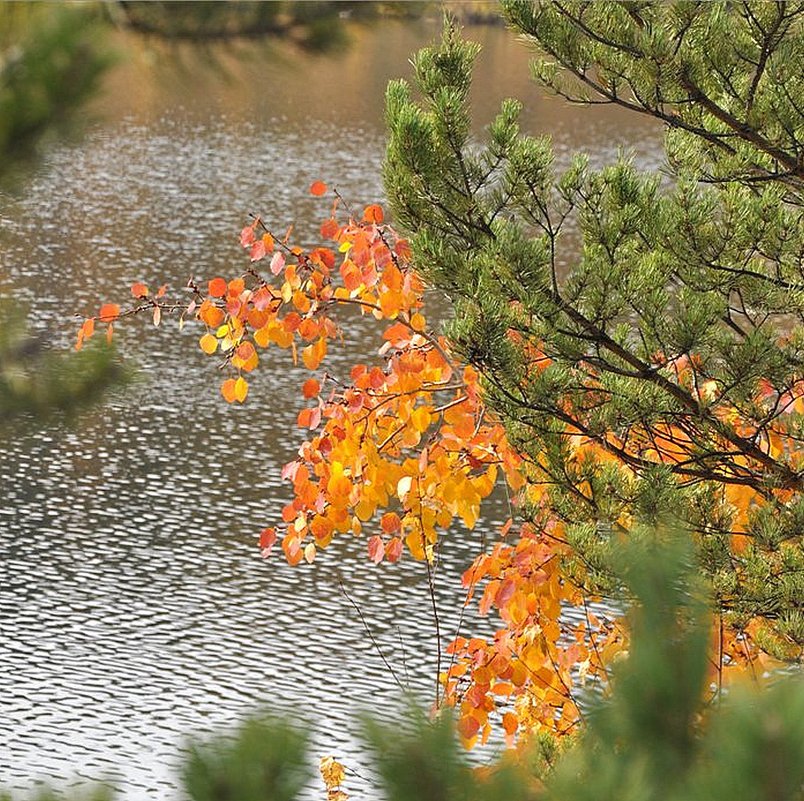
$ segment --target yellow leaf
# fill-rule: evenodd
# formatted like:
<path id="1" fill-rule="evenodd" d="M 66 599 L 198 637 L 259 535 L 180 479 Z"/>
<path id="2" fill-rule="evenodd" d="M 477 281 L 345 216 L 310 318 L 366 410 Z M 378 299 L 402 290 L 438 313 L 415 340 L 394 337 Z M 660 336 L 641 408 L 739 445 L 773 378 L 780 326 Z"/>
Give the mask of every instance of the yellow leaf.
<path id="1" fill-rule="evenodd" d="M 331 755 L 330 756 L 322 757 L 319 764 L 319 769 L 325 785 L 328 790 L 336 788 L 343 783 L 345 776 L 345 767 Z"/>
<path id="2" fill-rule="evenodd" d="M 235 381 L 234 390 L 235 398 L 238 402 L 243 403 L 247 397 L 248 391 L 248 382 L 244 378 L 240 377 Z"/>
<path id="3" fill-rule="evenodd" d="M 411 415 L 410 420 L 413 426 L 418 432 L 422 433 L 429 427 L 431 416 L 427 408 L 423 407 L 417 407 Z"/>
<path id="4" fill-rule="evenodd" d="M 266 348 L 270 344 L 271 324 L 269 323 L 254 332 L 253 337 L 256 343 L 261 347 Z"/>
<path id="5" fill-rule="evenodd" d="M 207 333 L 200 338 L 199 343 L 202 350 L 209 355 L 213 354 L 217 350 L 218 344 L 217 338 L 211 334 Z"/>
<path id="6" fill-rule="evenodd" d="M 421 332 L 425 330 L 426 326 L 426 322 L 424 316 L 420 313 L 417 312 L 412 315 L 410 319 L 410 326 L 415 330 Z"/>

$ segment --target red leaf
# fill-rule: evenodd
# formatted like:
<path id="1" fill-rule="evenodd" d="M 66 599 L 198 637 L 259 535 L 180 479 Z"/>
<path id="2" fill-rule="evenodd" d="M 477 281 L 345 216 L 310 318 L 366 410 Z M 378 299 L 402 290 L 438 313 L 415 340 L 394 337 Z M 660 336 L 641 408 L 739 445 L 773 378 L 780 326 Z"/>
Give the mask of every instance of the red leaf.
<path id="1" fill-rule="evenodd" d="M 251 246 L 255 240 L 254 224 L 252 224 L 243 228 L 240 235 L 240 242 L 242 247 L 246 248 Z"/>
<path id="2" fill-rule="evenodd" d="M 374 564 L 378 564 L 383 560 L 385 553 L 385 547 L 381 537 L 374 535 L 368 541 L 367 548 L 369 557 Z"/>
<path id="3" fill-rule="evenodd" d="M 336 239 L 338 233 L 340 228 L 337 222 L 334 218 L 330 218 L 321 224 L 320 230 L 321 236 L 326 239 Z"/>
<path id="4" fill-rule="evenodd" d="M 516 582 L 510 577 L 504 580 L 496 596 L 496 603 L 499 609 L 500 608 L 506 605 L 511 599 L 515 593 L 516 589 Z"/>
<path id="5" fill-rule="evenodd" d="M 316 181 L 311 184 L 309 192 L 315 196 L 320 196 L 324 195 L 327 191 L 327 185 L 321 181 Z"/>
<path id="6" fill-rule="evenodd" d="M 262 239 L 257 241 L 251 246 L 250 255 L 250 259 L 252 262 L 260 260 L 266 256 L 266 247 L 265 243 Z"/>
<path id="7" fill-rule="evenodd" d="M 295 460 L 284 465 L 281 471 L 281 478 L 284 480 L 294 480 L 300 466 L 300 461 Z"/>
<path id="8" fill-rule="evenodd" d="M 270 263 L 270 270 L 273 275 L 277 275 L 281 272 L 285 265 L 285 257 L 281 252 L 277 251 L 273 256 Z"/>
<path id="9" fill-rule="evenodd" d="M 386 546 L 386 557 L 390 563 L 394 563 L 398 561 L 402 555 L 403 547 L 402 540 L 398 537 L 393 537 Z"/>
<path id="10" fill-rule="evenodd" d="M 259 545 L 261 549 L 271 548 L 275 542 L 277 537 L 275 528 L 273 527 L 262 529 L 259 540 Z"/>

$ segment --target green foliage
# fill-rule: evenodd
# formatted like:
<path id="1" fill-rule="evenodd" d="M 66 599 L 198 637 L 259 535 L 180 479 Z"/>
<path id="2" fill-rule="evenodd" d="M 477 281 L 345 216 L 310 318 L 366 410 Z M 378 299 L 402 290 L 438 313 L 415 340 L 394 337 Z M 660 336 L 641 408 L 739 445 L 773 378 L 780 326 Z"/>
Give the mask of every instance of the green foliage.
<path id="1" fill-rule="evenodd" d="M 99 787 L 87 792 L 77 793 L 70 795 L 70 801 L 111 801 L 113 794 L 107 789 L 103 787 Z M 64 801 L 64 796 L 48 789 L 44 789 L 30 797 L 29 801 Z M 0 791 L 0 801 L 13 801 L 13 797 L 10 794 Z"/>
<path id="2" fill-rule="evenodd" d="M 97 47 L 94 15 L 82 9 L 42 4 L 13 3 L 0 5 L 0 180 L 10 184 L 20 177 L 20 168 L 30 168 L 32 159 L 49 137 L 74 133 L 78 109 L 96 91 L 101 74 L 110 62 L 110 55 Z M 71 356 L 55 356 L 47 339 L 27 335 L 22 310 L 9 299 L 0 303 L 0 427 L 24 415 L 41 417 L 56 410 L 69 411 L 98 397 L 100 390 L 123 379 L 124 375 L 110 348 L 96 348 Z"/>
<path id="3" fill-rule="evenodd" d="M 324 0 L 311 0 L 302 3 L 277 0 L 270 2 L 255 2 L 251 0 L 242 0 L 202 2 L 187 2 L 139 0 L 121 0 L 118 4 L 124 23 L 134 30 L 171 39 L 209 40 L 242 37 L 288 36 L 306 48 L 318 51 L 338 49 L 348 41 L 342 15 L 347 15 L 355 8 L 355 3 Z"/>
<path id="4" fill-rule="evenodd" d="M 107 387 L 124 383 L 129 377 L 117 358 L 113 347 L 102 344 L 68 355 L 54 353 L 49 343 L 42 337 L 37 338 L 28 334 L 21 314 L 9 304 L 0 302 L 0 420 L 0 429 L 24 416 L 43 418 L 57 411 L 73 413 L 83 405 L 96 401 Z"/>
<path id="5" fill-rule="evenodd" d="M 504 419 L 513 444 L 530 459 L 532 482 L 549 487 L 548 501 L 530 510 L 536 524 L 547 514 L 559 522 L 586 565 L 573 576 L 593 591 L 609 592 L 612 578 L 606 566 L 614 537 L 629 530 L 632 521 L 678 520 L 690 529 L 703 570 L 711 577 L 719 610 L 738 628 L 757 616 L 765 620 L 764 644 L 779 657 L 798 658 L 804 645 L 800 600 L 804 595 L 804 559 L 799 508 L 804 479 L 800 455 L 804 418 L 800 397 L 804 375 L 804 82 L 804 6 L 800 3 L 621 3 L 504 1 L 508 22 L 540 51 L 534 74 L 545 86 L 573 100 L 615 104 L 665 122 L 671 183 L 638 171 L 627 158 L 593 171 L 580 154 L 563 170 L 556 167 L 549 138 L 523 135 L 518 126 L 519 103 L 506 99 L 482 142 L 471 136 L 468 90 L 478 46 L 462 40 L 453 21 L 446 20 L 442 41 L 414 57 L 414 86 L 397 80 L 386 93 L 389 140 L 383 177 L 393 210 L 410 237 L 418 269 L 452 300 L 455 313 L 448 332 L 456 349 L 481 371 L 489 405 Z M 734 554 L 734 535 L 746 533 L 745 551 Z M 581 248 L 567 246 L 568 232 L 580 232 Z M 596 446 L 578 454 L 578 437 Z"/>
<path id="6" fill-rule="evenodd" d="M 702 704 L 706 681 L 709 630 L 704 601 L 687 548 L 673 536 L 663 542 L 649 537 L 639 550 L 632 549 L 624 565 L 625 582 L 638 601 L 631 611 L 633 637 L 628 660 L 615 667 L 613 697 L 590 711 L 582 742 L 565 757 L 549 780 L 549 797 L 569 801 L 617 799 L 621 801 L 681 801 L 727 799 L 801 799 L 804 792 L 804 724 L 801 717 L 804 685 L 799 676 L 784 679 L 764 693 L 740 687 L 708 711 Z"/>
<path id="7" fill-rule="evenodd" d="M 246 721 L 232 738 L 222 738 L 204 745 L 196 745 L 191 748 L 184 772 L 184 780 L 188 796 L 195 801 L 290 801 L 297 798 L 309 777 L 309 769 L 306 760 L 306 736 L 286 723 L 259 718 Z"/>

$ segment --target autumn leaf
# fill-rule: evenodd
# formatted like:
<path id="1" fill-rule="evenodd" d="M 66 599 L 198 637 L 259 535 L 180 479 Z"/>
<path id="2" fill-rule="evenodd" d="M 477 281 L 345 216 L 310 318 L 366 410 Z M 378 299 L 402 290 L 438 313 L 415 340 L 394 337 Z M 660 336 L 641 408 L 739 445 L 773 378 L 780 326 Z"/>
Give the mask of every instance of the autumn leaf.
<path id="1" fill-rule="evenodd" d="M 582 631 L 566 620 L 562 610 L 582 603 L 581 591 L 561 573 L 564 553 L 570 553 L 561 521 L 549 517 L 549 493 L 536 462 L 523 469 L 523 456 L 508 442 L 502 425 L 484 405 L 480 375 L 452 356 L 448 341 L 429 330 L 422 309 L 425 285 L 410 263 L 410 247 L 384 221 L 379 205 L 366 206 L 361 219 L 338 220 L 336 203 L 319 230 L 331 246 L 303 248 L 289 242 L 291 228 L 278 251 L 272 235 L 256 236 L 257 220 L 240 230 L 243 266 L 236 275 L 188 282 L 191 298 L 167 299 L 155 308 L 144 283 L 132 284 L 129 309 L 106 303 L 98 316 L 84 320 L 77 334 L 77 349 L 94 333 L 96 322 L 111 323 L 147 312 L 168 319 L 172 309 L 200 326 L 198 345 L 208 355 L 219 353 L 219 367 L 233 372 L 219 386 L 226 403 L 242 403 L 248 398 L 250 374 L 269 361 L 259 349 L 273 345 L 294 365 L 298 356 L 310 371 L 325 367 L 328 354 L 348 340 L 354 313 L 377 321 L 377 360 L 351 366 L 339 355 L 326 379 L 307 378 L 300 391 L 309 404 L 296 414 L 302 437 L 294 459 L 280 471 L 291 495 L 278 520 L 259 534 L 260 554 L 268 556 L 278 540 L 288 564 L 312 563 L 337 537 L 361 537 L 370 562 L 398 562 L 405 552 L 434 566 L 443 534 L 455 526 L 474 527 L 483 503 L 501 482 L 539 515 L 539 525 L 514 527 L 509 517 L 498 538 L 462 574 L 467 604 L 498 621 L 499 629 L 494 636 L 458 638 L 450 645 L 453 662 L 442 678 L 446 704 L 457 707 L 461 738 L 468 747 L 488 737 L 492 725 L 500 726 L 507 742 L 543 727 L 559 734 L 571 729 L 579 714 L 571 700 L 574 685 L 588 675 L 604 680 L 607 665 L 627 648 L 627 636 L 614 617 L 586 615 Z M 750 541 L 743 533 L 761 500 L 745 487 L 735 486 L 724 493 L 733 517 L 731 547 L 736 556 Z M 683 433 L 668 425 L 650 443 L 657 464 L 685 458 Z M 566 431 L 567 447 L 579 466 L 588 458 L 617 460 L 615 456 L 575 431 Z M 773 385 L 756 382 L 756 403 L 804 403 L 804 386 L 789 388 L 790 398 L 779 399 Z M 764 440 L 771 455 L 795 453 L 784 430 L 771 429 Z M 700 381 L 695 389 L 701 403 L 717 405 L 722 399 L 717 387 Z M 691 382 L 695 354 L 666 367 Z M 723 650 L 736 665 L 742 660 L 736 639 L 731 652 L 726 631 Z M 247 260 L 271 254 L 268 266 L 258 271 Z M 540 350 L 529 355 L 541 371 L 547 359 Z M 626 508 L 615 521 L 626 530 L 631 525 Z M 326 184 L 315 182 L 312 194 L 326 194 Z M 331 785 L 328 801 L 337 801 L 338 784 Z"/>
<path id="2" fill-rule="evenodd" d="M 369 538 L 367 545 L 368 554 L 371 561 L 378 565 L 382 561 L 385 555 L 385 547 L 381 537 L 375 535 Z"/>
<path id="3" fill-rule="evenodd" d="M 385 548 L 385 554 L 388 561 L 392 563 L 396 562 L 401 558 L 403 551 L 403 545 L 402 540 L 398 537 L 393 537 L 387 544 Z"/>
<path id="4" fill-rule="evenodd" d="M 370 223 L 379 224 L 383 222 L 384 216 L 381 206 L 373 203 L 365 208 L 363 216 L 363 220 Z"/>
<path id="5" fill-rule="evenodd" d="M 302 390 L 304 397 L 309 399 L 317 396 L 320 391 L 320 385 L 317 379 L 311 378 L 304 382 Z"/>
<path id="6" fill-rule="evenodd" d="M 321 758 L 319 764 L 319 770 L 327 792 L 327 801 L 346 801 L 349 797 L 347 793 L 340 789 L 345 779 L 345 767 L 333 757 L 330 755 Z"/>
<path id="7" fill-rule="evenodd" d="M 101 322 L 108 323 L 118 319 L 120 315 L 120 305 L 112 303 L 108 303 L 101 306 L 98 316 L 98 318 Z"/>
<path id="8" fill-rule="evenodd" d="M 265 257 L 267 252 L 264 240 L 260 239 L 253 243 L 250 249 L 250 259 L 252 262 L 260 260 Z"/>
<path id="9" fill-rule="evenodd" d="M 243 403 L 246 399 L 249 387 L 248 383 L 244 378 L 240 377 L 235 381 L 234 388 L 234 397 L 239 403 Z"/>
<path id="10" fill-rule="evenodd" d="M 255 242 L 255 228 L 256 222 L 243 228 L 240 235 L 240 243 L 243 248 L 248 248 Z"/>
<path id="11" fill-rule="evenodd" d="M 327 185 L 321 181 L 317 180 L 311 184 L 309 191 L 312 195 L 316 196 L 320 196 L 324 195 L 327 191 Z"/>
<path id="12" fill-rule="evenodd" d="M 340 229 L 340 227 L 334 218 L 330 218 L 323 223 L 320 228 L 320 234 L 325 239 L 336 239 Z"/>
<path id="13" fill-rule="evenodd" d="M 221 393 L 226 401 L 229 403 L 233 403 L 236 398 L 236 392 L 235 387 L 236 381 L 233 379 L 226 379 L 221 386 Z"/>
<path id="14" fill-rule="evenodd" d="M 208 283 L 208 294 L 212 297 L 219 298 L 226 295 L 228 285 L 224 279 L 220 277 L 212 278 Z"/>

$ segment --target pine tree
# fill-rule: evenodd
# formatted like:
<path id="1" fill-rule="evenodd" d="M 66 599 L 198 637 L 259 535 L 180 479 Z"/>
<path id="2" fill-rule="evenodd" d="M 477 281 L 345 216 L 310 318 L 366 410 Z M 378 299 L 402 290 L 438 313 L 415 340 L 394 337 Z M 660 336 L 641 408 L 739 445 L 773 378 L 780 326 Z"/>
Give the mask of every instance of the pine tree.
<path id="1" fill-rule="evenodd" d="M 534 499 L 526 514 L 570 543 L 575 557 L 567 563 L 568 575 L 597 593 L 612 590 L 611 547 L 637 523 L 671 519 L 688 530 L 724 620 L 776 656 L 800 660 L 804 643 L 804 518 L 801 438 L 804 431 L 804 41 L 801 2 L 658 3 L 503 0 L 509 24 L 539 49 L 533 75 L 542 85 L 575 102 L 615 104 L 664 122 L 668 177 L 642 173 L 625 157 L 596 171 L 578 154 L 567 169 L 557 169 L 549 138 L 523 135 L 518 126 L 519 103 L 506 99 L 481 144 L 471 137 L 468 93 L 477 46 L 462 40 L 453 22 L 447 23 L 441 43 L 414 56 L 414 90 L 405 80 L 390 84 L 387 95 L 389 139 L 384 176 L 393 211 L 410 236 L 418 268 L 455 306 L 448 332 L 455 347 L 483 376 L 488 403 L 505 422 L 509 436 L 527 458 Z M 564 243 L 569 228 L 581 232 L 579 251 Z"/>

